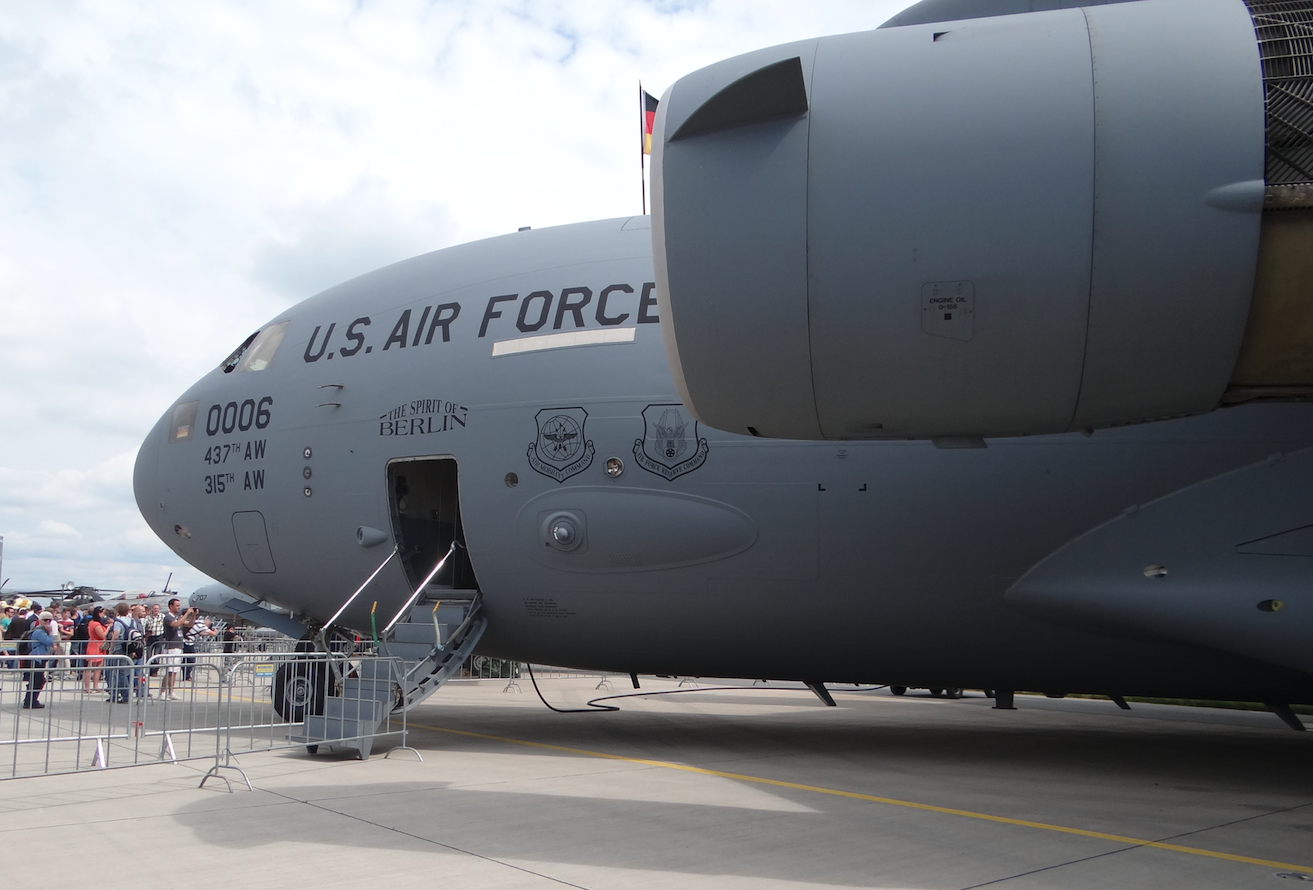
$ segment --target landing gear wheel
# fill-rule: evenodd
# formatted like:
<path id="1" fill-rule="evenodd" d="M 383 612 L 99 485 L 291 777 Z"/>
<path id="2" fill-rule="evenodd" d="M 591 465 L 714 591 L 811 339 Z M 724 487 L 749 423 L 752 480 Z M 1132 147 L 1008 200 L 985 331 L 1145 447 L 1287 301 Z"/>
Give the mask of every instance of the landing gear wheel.
<path id="1" fill-rule="evenodd" d="M 959 699 L 963 697 L 963 688 L 945 688 L 945 697 L 951 699 Z"/>
<path id="2" fill-rule="evenodd" d="M 906 694 L 908 687 L 899 685 L 892 685 L 888 687 L 892 694 L 898 696 L 902 696 Z"/>
<path id="3" fill-rule="evenodd" d="M 308 663 L 290 662 L 280 666 L 275 675 L 272 691 L 273 705 L 278 714 L 287 722 L 303 722 L 307 714 L 317 715 L 322 713 L 327 690 L 326 664 L 314 662 Z"/>
<path id="4" fill-rule="evenodd" d="M 929 688 L 930 695 L 933 697 L 941 697 L 944 691 L 943 688 Z"/>

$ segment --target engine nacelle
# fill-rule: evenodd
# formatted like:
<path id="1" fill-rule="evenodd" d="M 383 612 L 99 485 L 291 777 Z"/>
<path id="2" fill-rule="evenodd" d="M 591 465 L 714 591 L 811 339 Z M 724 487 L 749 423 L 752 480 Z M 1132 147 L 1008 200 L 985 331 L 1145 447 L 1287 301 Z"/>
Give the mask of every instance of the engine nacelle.
<path id="1" fill-rule="evenodd" d="M 1145 0 L 1131 3 L 878 30 L 803 41 L 736 57 L 681 78 L 662 97 L 653 150 L 653 235 L 663 336 L 684 402 L 703 422 L 724 430 L 787 438 L 948 438 L 1039 434 L 1100 427 L 1213 410 L 1228 391 L 1246 333 L 1258 259 L 1265 184 L 1264 78 L 1253 18 L 1241 0 Z"/>

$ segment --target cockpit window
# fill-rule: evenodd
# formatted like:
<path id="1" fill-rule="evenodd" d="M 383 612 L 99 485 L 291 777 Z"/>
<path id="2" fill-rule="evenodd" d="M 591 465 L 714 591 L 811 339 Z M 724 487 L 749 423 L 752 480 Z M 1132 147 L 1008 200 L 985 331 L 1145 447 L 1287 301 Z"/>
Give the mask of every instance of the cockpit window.
<path id="1" fill-rule="evenodd" d="M 271 364 L 284 336 L 288 322 L 284 321 L 267 327 L 253 334 L 220 365 L 225 373 L 264 370 Z"/>
<path id="2" fill-rule="evenodd" d="M 237 366 L 237 365 L 260 332 L 257 331 L 251 335 L 227 358 L 222 362 L 220 366 L 225 373 L 231 373 Z"/>
<path id="3" fill-rule="evenodd" d="M 173 414 L 169 437 L 169 442 L 173 443 L 192 440 L 194 433 L 194 427 L 199 403 L 198 399 L 180 403 L 176 405 Z"/>
<path id="4" fill-rule="evenodd" d="M 238 372 L 264 370 L 271 364 L 284 336 L 288 322 L 281 322 L 265 328 L 259 332 L 236 368 Z"/>

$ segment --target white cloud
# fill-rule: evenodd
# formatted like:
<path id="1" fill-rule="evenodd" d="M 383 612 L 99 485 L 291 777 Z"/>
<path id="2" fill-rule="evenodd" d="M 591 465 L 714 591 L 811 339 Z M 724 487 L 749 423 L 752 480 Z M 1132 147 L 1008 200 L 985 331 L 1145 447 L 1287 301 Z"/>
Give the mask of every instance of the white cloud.
<path id="1" fill-rule="evenodd" d="M 708 0 L 692 3 L 609 0 L 314 2 L 223 4 L 70 0 L 0 6 L 0 338 L 0 527 L 6 535 L 4 572 L 15 586 L 38 588 L 65 580 L 119 587 L 161 583 L 168 570 L 202 583 L 144 528 L 131 495 L 131 462 L 142 437 L 176 394 L 283 307 L 337 281 L 413 254 L 516 229 L 639 212 L 637 82 L 659 95 L 676 77 L 735 53 L 815 35 L 873 27 L 905 4 L 851 0 L 800 5 L 792 0 Z M 48 534 L 56 527 L 78 530 L 80 538 Z"/>
<path id="2" fill-rule="evenodd" d="M 76 539 L 81 538 L 81 534 L 71 525 L 58 521 L 45 519 L 39 522 L 37 528 L 37 534 L 42 537 L 51 538 Z"/>

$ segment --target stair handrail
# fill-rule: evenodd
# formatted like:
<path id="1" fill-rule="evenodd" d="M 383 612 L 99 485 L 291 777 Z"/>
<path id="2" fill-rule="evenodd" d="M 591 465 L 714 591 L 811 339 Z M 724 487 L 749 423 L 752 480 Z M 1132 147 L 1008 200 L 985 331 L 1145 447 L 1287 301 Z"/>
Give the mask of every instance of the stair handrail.
<path id="1" fill-rule="evenodd" d="M 454 539 L 447 552 L 438 562 L 383 630 L 382 637 L 386 635 L 413 604 L 432 580 L 444 566 L 459 544 Z"/>
<path id="2" fill-rule="evenodd" d="M 369 576 L 360 586 L 322 626 L 319 635 L 322 648 L 327 649 L 325 636 L 327 629 L 334 624 L 337 620 L 374 579 L 399 552 L 399 543 L 385 559 Z"/>
<path id="3" fill-rule="evenodd" d="M 428 675 L 417 681 L 412 677 L 424 662 L 418 664 L 405 674 L 403 709 L 408 709 L 426 699 L 441 686 L 454 670 L 464 663 L 477 643 L 487 625 L 487 619 L 481 616 L 471 617 L 465 625 L 467 631 L 457 647 L 447 649 L 446 656 Z"/>
<path id="4" fill-rule="evenodd" d="M 482 591 L 478 590 L 470 604 L 465 617 L 462 622 L 453 633 L 449 635 L 448 642 L 448 646 L 454 642 L 459 648 L 460 643 L 475 617 L 480 610 L 482 597 Z"/>
<path id="5" fill-rule="evenodd" d="M 481 591 L 476 591 L 475 597 L 471 600 L 464 619 L 454 632 L 449 635 L 447 644 L 444 648 L 439 640 L 435 645 L 435 652 L 444 652 L 444 658 L 438 662 L 436 668 L 430 673 L 437 673 L 458 651 L 465 635 L 471 626 L 481 606 Z M 418 662 L 404 673 L 404 680 L 409 681 L 429 659 L 425 659 Z"/>

